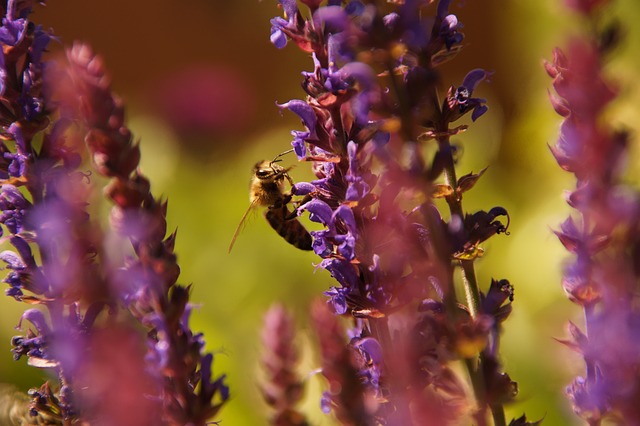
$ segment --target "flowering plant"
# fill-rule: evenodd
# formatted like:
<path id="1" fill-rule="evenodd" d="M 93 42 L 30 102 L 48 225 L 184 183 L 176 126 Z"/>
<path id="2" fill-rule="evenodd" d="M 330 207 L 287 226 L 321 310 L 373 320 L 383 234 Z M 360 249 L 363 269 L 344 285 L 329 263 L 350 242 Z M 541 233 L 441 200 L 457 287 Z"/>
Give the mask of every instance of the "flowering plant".
<path id="1" fill-rule="evenodd" d="M 230 396 L 222 378 L 212 377 L 212 354 L 205 354 L 203 336 L 189 329 L 189 288 L 176 284 L 180 272 L 173 250 L 176 234 L 166 234 L 167 203 L 153 198 L 148 180 L 137 170 L 141 152 L 124 123 L 124 106 L 113 94 L 101 60 L 87 46 L 78 44 L 67 50 L 67 64 L 63 69 L 43 62 L 42 56 L 52 36 L 28 20 L 35 1 L 9 1 L 2 10 L 3 18 L 0 30 L 2 79 L 2 159 L 0 199 L 4 237 L 14 248 L 0 253 L 8 269 L 6 294 L 17 301 L 41 307 L 26 310 L 18 323 L 25 333 L 12 339 L 14 358 L 28 357 L 30 365 L 51 370 L 57 378 L 55 384 L 31 390 L 29 405 L 14 404 L 2 424 L 33 424 L 204 425 Z M 109 229 L 102 229 L 89 208 L 98 178 L 83 170 L 84 150 L 76 134 L 82 134 L 96 174 L 110 179 L 104 191 L 113 204 Z M 126 255 L 118 256 L 107 246 L 108 239 L 119 239 Z"/>
<path id="2" fill-rule="evenodd" d="M 487 240 L 510 235 L 511 214 L 522 224 L 521 213 L 490 195 L 480 210 L 470 210 L 468 197 L 482 177 L 495 176 L 495 169 L 468 170 L 462 161 L 461 133 L 475 135 L 495 104 L 482 97 L 495 73 L 474 67 L 453 78 L 449 66 L 467 46 L 452 0 L 278 0 L 282 15 L 271 19 L 271 41 L 279 50 L 293 43 L 311 59 L 301 78 L 301 95 L 276 106 L 300 119 L 301 125 L 292 131 L 291 147 L 302 169 L 308 166 L 315 177 L 294 182 L 282 153 L 255 165 L 250 207 L 263 206 L 268 223 L 292 246 L 310 251 L 317 269 L 327 271 L 333 281 L 308 311 L 318 350 L 310 376 L 321 377 L 320 410 L 346 425 L 534 425 L 542 423 L 504 409 L 518 397 L 518 386 L 505 369 L 519 379 L 527 373 L 507 362 L 500 336 L 506 319 L 522 304 L 522 283 L 495 267 L 487 279 L 476 273 L 480 257 L 496 258 Z M 168 229 L 168 202 L 153 195 L 150 181 L 139 167 L 142 152 L 125 122 L 124 103 L 114 94 L 102 59 L 85 44 L 75 43 L 57 64 L 47 59 L 52 33 L 31 22 L 35 0 L 0 1 L 3 19 L 0 28 L 0 233 L 7 299 L 29 305 L 12 323 L 19 331 L 10 343 L 14 358 L 49 373 L 50 380 L 26 395 L 0 387 L 0 425 L 217 425 L 230 398 L 225 375 L 213 374 L 213 355 L 206 352 L 204 336 L 191 328 L 191 286 L 182 286 L 175 248 L 177 233 Z M 620 37 L 619 27 L 603 20 L 607 0 L 567 0 L 589 29 L 554 54 L 546 68 L 553 80 L 552 106 L 563 118 L 559 141 L 549 148 L 562 169 L 576 175 L 577 187 L 565 197 L 574 212 L 554 232 L 572 256 L 564 268 L 563 289 L 584 313 L 584 323 L 569 323 L 569 338 L 559 341 L 582 356 L 585 368 L 566 390 L 575 413 L 592 426 L 614 422 L 631 425 L 639 417 L 638 276 L 638 191 L 629 183 L 624 165 L 630 156 L 631 132 L 610 124 L 606 109 L 619 92 L 602 68 Z M 298 371 L 306 353 L 296 338 L 296 320 L 279 304 L 267 312 L 261 337 L 264 348 L 261 358 L 265 378 L 258 388 L 271 410 L 267 420 L 274 425 L 311 425 L 315 420 L 301 407 L 308 380 Z M 189 107 L 170 111 L 203 116 L 180 123 L 195 123 L 206 115 L 185 95 Z M 101 198 L 111 205 L 107 220 L 101 220 Z M 213 197 L 222 211 L 230 202 Z"/>
<path id="3" fill-rule="evenodd" d="M 517 386 L 499 366 L 499 328 L 510 312 L 514 289 L 507 280 L 493 280 L 483 293 L 474 273 L 474 261 L 484 252 L 480 244 L 494 235 L 508 233 L 509 215 L 502 206 L 466 214 L 462 206 L 463 194 L 472 188 L 486 170 L 457 177 L 455 151 L 450 138 L 468 129 L 468 124 L 451 125 L 468 114 L 474 122 L 487 111 L 486 100 L 473 96 L 478 84 L 491 75 L 482 69 L 472 69 L 458 86 L 451 86 L 441 99 L 439 66 L 459 52 L 463 38 L 456 16 L 448 12 L 450 1 L 439 1 L 432 17 L 428 2 L 408 1 L 392 6 L 375 3 L 330 1 L 322 7 L 318 1 L 302 1 L 308 11 L 300 10 L 296 1 L 280 0 L 285 16 L 272 19 L 271 41 L 281 49 L 290 40 L 313 57 L 313 70 L 303 73 L 304 100 L 291 100 L 278 106 L 299 115 L 306 130 L 293 130 L 293 148 L 299 160 L 310 162 L 317 180 L 293 184 L 291 193 L 300 197 L 297 213 L 309 212 L 309 219 L 322 225 L 323 229 L 311 232 L 314 252 L 322 259 L 317 266 L 328 271 L 338 283 L 325 293 L 334 314 L 353 317 L 349 345 L 352 355 L 340 355 L 341 362 L 336 362 L 340 340 L 334 334 L 341 328 L 317 307 L 314 316 L 320 335 L 324 374 L 330 384 L 323 403 L 326 411 L 335 410 L 338 419 L 347 424 L 422 424 L 436 418 L 444 425 L 468 421 L 486 425 L 489 410 L 496 424 L 507 424 L 502 406 L 516 395 Z M 475 395 L 470 400 L 461 379 L 450 367 L 460 361 L 466 364 Z M 462 274 L 465 296 L 457 295 L 453 282 L 456 269 Z M 434 144 L 438 149 L 431 159 L 424 154 L 424 145 Z M 445 199 L 448 213 L 440 213 L 434 199 Z"/>

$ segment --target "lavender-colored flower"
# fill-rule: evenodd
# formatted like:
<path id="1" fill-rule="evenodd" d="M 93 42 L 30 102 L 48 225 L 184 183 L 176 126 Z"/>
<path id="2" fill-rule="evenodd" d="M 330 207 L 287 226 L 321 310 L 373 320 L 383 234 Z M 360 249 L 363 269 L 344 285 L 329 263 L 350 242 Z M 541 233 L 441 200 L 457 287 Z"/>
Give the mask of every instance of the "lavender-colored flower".
<path id="1" fill-rule="evenodd" d="M 286 46 L 288 39 L 291 39 L 303 49 L 309 49 L 307 43 L 305 34 L 309 29 L 304 23 L 298 9 L 296 0 L 278 0 L 284 11 L 285 18 L 278 17 L 271 19 L 271 34 L 270 38 L 272 43 L 278 48 L 283 48 Z"/>
<path id="2" fill-rule="evenodd" d="M 52 354 L 47 354 L 46 343 L 47 336 L 51 335 L 51 330 L 45 319 L 43 313 L 35 309 L 31 309 L 24 312 L 17 327 L 21 327 L 22 321 L 26 319 L 35 326 L 37 334 L 33 333 L 29 333 L 26 337 L 17 336 L 12 339 L 12 351 L 14 355 L 14 359 L 17 360 L 24 356 L 40 360 L 54 362 Z"/>
<path id="3" fill-rule="evenodd" d="M 150 329 L 147 344 L 147 370 L 163 384 L 158 396 L 163 402 L 162 420 L 171 424 L 203 424 L 217 413 L 230 394 L 222 378 L 213 379 L 211 371 L 212 356 L 204 353 L 204 342 L 201 335 L 192 333 L 188 323 L 191 308 L 188 302 L 190 289 L 175 284 L 180 272 L 174 252 L 175 232 L 166 236 L 166 203 L 153 198 L 148 180 L 134 170 L 139 158 L 139 147 L 133 143 L 131 134 L 123 123 L 124 110 L 122 105 L 113 95 L 100 60 L 85 45 L 76 45 L 68 53 L 70 78 L 84 103 L 82 109 L 88 130 L 85 138 L 97 169 L 102 175 L 114 177 L 106 192 L 115 204 L 111 217 L 113 227 L 130 239 L 135 255 L 130 257 L 120 275 L 120 279 L 133 278 L 133 286 L 117 286 L 130 312 L 144 325 Z"/>
<path id="4" fill-rule="evenodd" d="M 274 425 L 291 426 L 302 426 L 308 424 L 307 420 L 295 407 L 300 401 L 303 395 L 303 383 L 297 376 L 295 369 L 299 360 L 299 353 L 294 345 L 295 329 L 293 317 L 286 312 L 282 306 L 273 305 L 265 315 L 262 333 L 262 342 L 265 348 L 262 358 L 262 364 L 267 376 L 261 388 L 264 399 L 274 410 L 270 423 Z"/>
<path id="5" fill-rule="evenodd" d="M 472 112 L 471 118 L 474 121 L 482 115 L 488 110 L 485 99 L 471 97 L 478 83 L 487 78 L 490 74 L 481 69 L 476 69 L 469 72 L 465 77 L 461 85 L 457 88 L 451 87 L 447 96 L 446 105 L 444 109 L 449 122 L 454 122 L 462 116 L 469 112 Z"/>
<path id="6" fill-rule="evenodd" d="M 447 50 L 451 50 L 453 46 L 461 43 L 464 37 L 458 30 L 462 27 L 456 16 L 452 14 L 448 14 L 448 9 L 451 1 L 439 1 L 436 16 L 436 22 L 440 22 L 439 26 L 434 25 L 433 32 L 438 31 L 437 35 L 444 43 Z"/>
<path id="7" fill-rule="evenodd" d="M 448 13 L 450 1 L 440 0 L 434 17 L 426 17 L 426 2 L 408 0 L 390 10 L 373 3 L 330 1 L 324 8 L 312 1 L 309 18 L 292 4 L 285 5 L 287 21 L 279 21 L 277 47 L 284 47 L 283 34 L 313 56 L 313 70 L 304 73 L 302 86 L 307 96 L 306 101 L 295 99 L 280 105 L 300 117 L 305 130 L 294 130 L 292 146 L 300 161 L 311 161 L 316 180 L 294 184 L 291 194 L 304 197 L 296 209 L 299 215 L 307 212 L 311 221 L 322 224 L 324 229 L 312 231 L 314 252 L 322 259 L 316 266 L 328 271 L 338 284 L 325 293 L 334 313 L 353 316 L 362 326 L 352 333 L 350 348 L 358 354 L 357 375 L 364 386 L 359 392 L 376 402 L 376 407 L 367 413 L 383 424 L 420 424 L 420 420 L 439 418 L 445 424 L 464 421 L 466 401 L 462 385 L 447 363 L 466 358 L 475 384 L 486 382 L 485 389 L 476 388 L 478 411 L 472 415 L 482 425 L 488 407 L 496 418 L 505 420 L 501 405 L 514 395 L 515 386 L 498 364 L 498 325 L 510 313 L 510 305 L 503 306 L 503 286 L 492 285 L 485 300 L 479 291 L 473 271 L 473 260 L 483 252 L 480 244 L 495 234 L 507 233 L 509 217 L 503 206 L 465 214 L 461 203 L 463 194 L 472 188 L 485 171 L 456 178 L 450 137 L 466 129 L 466 125 L 450 130 L 449 125 L 469 113 L 474 121 L 487 112 L 486 100 L 473 96 L 479 84 L 491 74 L 478 68 L 469 72 L 460 86 L 452 86 L 443 103 L 438 105 L 436 66 L 456 55 L 463 38 L 457 16 Z M 467 312 L 458 312 L 452 279 L 455 266 L 461 266 L 467 287 Z M 418 145 L 428 138 L 435 139 L 439 149 L 432 161 L 427 161 Z M 431 197 L 446 198 L 451 218 L 447 223 L 435 208 Z M 361 417 L 363 411 L 356 408 L 350 412 L 338 412 L 339 418 L 348 422 Z M 330 389 L 323 399 L 323 408 L 342 405 Z M 416 309 L 436 297 L 440 313 Z M 328 358 L 341 356 L 336 349 L 333 355 L 323 355 L 324 369 L 337 369 Z M 334 380 L 348 386 L 348 378 L 336 373 Z M 438 389 L 448 389 L 447 397 L 434 397 Z M 409 407 L 426 407 L 421 412 L 412 412 Z M 339 346 L 337 342 L 322 342 L 323 346 Z M 435 181 L 444 173 L 445 183 Z M 434 398 L 426 403 L 425 393 Z M 435 406 L 450 408 L 440 412 Z M 397 155 L 403 150 L 407 159 Z"/>
<path id="8" fill-rule="evenodd" d="M 307 150 L 305 140 L 318 138 L 315 135 L 317 120 L 313 108 L 305 102 L 298 100 L 293 100 L 277 106 L 288 109 L 300 117 L 303 124 L 307 127 L 308 131 L 304 132 L 295 130 L 291 132 L 294 137 L 292 144 L 295 152 L 299 159 L 305 158 L 307 154 Z"/>
<path id="9" fill-rule="evenodd" d="M 44 109 L 45 100 L 41 91 L 42 65 L 42 55 L 52 37 L 40 27 L 33 24 L 28 18 L 32 11 L 35 1 L 14 1 L 6 4 L 0 28 L 0 42 L 4 48 L 0 58 L 0 89 L 8 115 L 1 120 L 5 132 L 13 133 L 8 128 L 15 123 L 26 136 L 25 142 L 29 144 L 32 133 L 42 130 L 47 124 L 47 118 L 48 112 Z M 25 146 L 25 152 L 29 152 L 29 146 Z M 15 76 L 10 81 L 7 76 Z"/>
<path id="10" fill-rule="evenodd" d="M 347 301 L 349 290 L 349 287 L 341 287 L 340 288 L 332 287 L 327 291 L 323 293 L 330 298 L 329 302 L 333 309 L 336 314 L 341 315 L 347 313 L 348 309 L 348 305 Z"/>
<path id="11" fill-rule="evenodd" d="M 640 417 L 638 404 L 640 379 L 637 373 L 640 366 L 638 291 L 639 274 L 637 253 L 640 246 L 640 195 L 637 189 L 625 185 L 624 166 L 628 152 L 629 134 L 615 130 L 602 119 L 603 112 L 616 94 L 604 76 L 603 67 L 606 50 L 612 48 L 609 35 L 617 31 L 615 27 L 605 27 L 600 33 L 591 25 L 592 32 L 572 40 L 565 51 L 555 49 L 552 62 L 546 64 L 547 71 L 552 78 L 556 94 L 551 95 L 552 107 L 564 118 L 558 142 L 550 149 L 561 168 L 575 174 L 577 188 L 565 197 L 575 213 L 562 223 L 556 233 L 560 241 L 573 257 L 565 267 L 563 285 L 569 299 L 583 308 L 585 317 L 584 332 L 575 323 L 569 326 L 570 339 L 562 342 L 583 355 L 586 367 L 585 376 L 576 378 L 566 390 L 575 412 L 592 425 L 599 425 L 608 416 L 632 423 Z M 572 1 L 567 4 L 589 20 L 597 21 L 596 6 L 604 6 L 607 1 Z"/>
<path id="12" fill-rule="evenodd" d="M 28 1 L 7 1 L 0 31 L 0 84 L 3 108 L 0 117 L 3 137 L 0 146 L 0 220 L 4 237 L 14 248 L 0 253 L 8 273 L 3 281 L 10 286 L 4 293 L 16 300 L 39 305 L 44 309 L 26 309 L 17 326 L 24 332 L 12 339 L 14 359 L 27 357 L 30 365 L 52 371 L 57 383 L 30 391 L 31 401 L 23 422 L 44 421 L 48 424 L 205 425 L 230 397 L 223 377 L 212 376 L 212 355 L 204 353 L 204 336 L 193 332 L 189 324 L 189 288 L 175 284 L 180 272 L 174 250 L 175 233 L 166 235 L 166 203 L 153 198 L 148 180 L 136 172 L 141 154 L 124 122 L 123 104 L 112 94 L 101 61 L 85 46 L 76 46 L 68 54 L 70 65 L 64 69 L 42 64 L 42 57 L 51 36 L 28 20 L 34 2 Z M 85 149 L 68 136 L 69 123 L 79 119 L 88 127 L 85 140 L 97 172 L 113 179 L 106 191 L 115 204 L 111 227 L 131 241 L 131 253 L 118 272 L 111 269 L 118 264 L 104 254 L 104 232 L 86 209 L 94 187 L 87 173 L 78 171 Z M 54 106 L 48 103 L 49 96 L 56 99 L 61 118 L 51 124 Z M 40 143 L 31 143 L 37 135 Z"/>

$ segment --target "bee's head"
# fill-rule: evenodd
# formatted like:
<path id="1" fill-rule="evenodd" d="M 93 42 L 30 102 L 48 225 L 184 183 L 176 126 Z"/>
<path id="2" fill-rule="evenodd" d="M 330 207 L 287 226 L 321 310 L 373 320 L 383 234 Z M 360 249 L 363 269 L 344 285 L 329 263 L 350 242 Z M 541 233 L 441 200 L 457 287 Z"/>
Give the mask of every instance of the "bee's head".
<path id="1" fill-rule="evenodd" d="M 274 163 L 273 161 L 264 160 L 257 163 L 254 167 L 254 172 L 256 177 L 262 180 L 277 178 L 279 174 L 280 176 L 287 172 L 284 168 Z"/>

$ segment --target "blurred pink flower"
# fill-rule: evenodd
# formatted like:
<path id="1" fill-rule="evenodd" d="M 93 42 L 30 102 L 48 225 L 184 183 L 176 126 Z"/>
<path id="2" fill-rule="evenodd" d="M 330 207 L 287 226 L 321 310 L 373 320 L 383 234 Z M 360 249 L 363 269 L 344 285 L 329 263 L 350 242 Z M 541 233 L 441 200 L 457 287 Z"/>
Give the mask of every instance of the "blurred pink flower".
<path id="1" fill-rule="evenodd" d="M 256 115 L 256 94 L 251 88 L 251 82 L 233 69 L 225 66 L 193 66 L 181 69 L 167 76 L 152 86 L 148 98 L 156 113 L 181 136 L 223 136 L 245 132 Z"/>

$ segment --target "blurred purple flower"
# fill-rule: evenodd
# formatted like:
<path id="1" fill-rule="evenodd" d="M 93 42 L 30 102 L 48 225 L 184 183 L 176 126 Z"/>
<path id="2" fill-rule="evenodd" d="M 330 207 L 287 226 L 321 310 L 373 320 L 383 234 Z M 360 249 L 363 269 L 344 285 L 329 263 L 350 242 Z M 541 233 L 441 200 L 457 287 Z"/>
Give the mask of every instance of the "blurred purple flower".
<path id="1" fill-rule="evenodd" d="M 0 32 L 0 73 L 3 108 L 0 117 L 3 129 L 0 164 L 0 221 L 3 233 L 14 248 L 0 253 L 8 273 L 3 281 L 10 286 L 4 293 L 20 301 L 43 307 L 24 311 L 18 327 L 33 326 L 12 339 L 14 358 L 27 357 L 29 365 L 52 370 L 58 384 L 31 391 L 30 415 L 57 424 L 85 423 L 130 425 L 151 424 L 185 424 L 204 425 L 230 397 L 222 377 L 212 378 L 210 354 L 204 354 L 203 336 L 192 332 L 188 323 L 190 309 L 188 288 L 174 284 L 180 272 L 173 251 L 175 234 L 166 235 L 166 204 L 153 199 L 148 181 L 136 172 L 141 152 L 124 123 L 124 109 L 120 100 L 113 96 L 101 60 L 85 46 L 75 46 L 68 54 L 70 65 L 64 70 L 40 61 L 51 37 L 28 20 L 34 1 L 8 1 Z M 132 243 L 129 271 L 142 271 L 139 275 L 132 273 L 126 290 L 112 282 L 121 277 L 103 253 L 104 233 L 86 210 L 93 188 L 88 174 L 77 170 L 82 163 L 82 144 L 70 134 L 70 124 L 80 118 L 88 128 L 85 141 L 97 172 L 114 179 L 104 192 L 118 205 L 111 221 Z M 62 117 L 50 125 L 55 107 L 47 99 L 55 99 Z M 47 85 L 46 98 L 42 93 L 44 72 Z"/>
<path id="2" fill-rule="evenodd" d="M 211 369 L 212 356 L 204 353 L 204 341 L 201 334 L 193 334 L 188 323 L 191 308 L 189 304 L 189 288 L 176 284 L 180 272 L 174 251 L 176 233 L 167 234 L 166 219 L 167 203 L 155 199 L 151 193 L 149 181 L 135 170 L 140 154 L 131 134 L 120 119 L 124 114 L 124 107 L 112 93 L 109 82 L 104 76 L 105 70 L 96 64 L 102 63 L 86 45 L 75 45 L 67 54 L 69 62 L 68 72 L 80 99 L 84 101 L 82 118 L 88 128 L 85 138 L 99 173 L 113 178 L 105 192 L 114 203 L 111 218 L 112 228 L 130 240 L 135 255 L 128 258 L 114 288 L 133 316 L 148 329 L 146 361 L 145 369 L 155 381 L 161 384 L 155 396 L 161 400 L 164 408 L 160 418 L 169 424 L 203 424 L 218 412 L 230 395 L 223 376 L 213 379 Z"/>
<path id="3" fill-rule="evenodd" d="M 298 350 L 295 345 L 295 326 L 293 318 L 282 306 L 274 305 L 266 313 L 261 337 L 264 350 L 261 361 L 267 377 L 263 382 L 261 388 L 264 399 L 274 412 L 270 419 L 270 424 L 280 426 L 305 426 L 309 424 L 304 416 L 296 409 L 296 405 L 300 402 L 303 396 L 303 381 L 297 376 L 296 368 L 300 358 Z"/>
<path id="4" fill-rule="evenodd" d="M 550 95 L 553 108 L 564 118 L 558 141 L 551 150 L 561 168 L 575 174 L 577 188 L 565 197 L 575 213 L 564 221 L 555 233 L 565 248 L 575 257 L 564 268 L 563 287 L 569 298 L 583 308 L 585 316 L 584 331 L 574 324 L 569 325 L 570 339 L 560 341 L 583 355 L 586 367 L 585 377 L 577 377 L 566 391 L 576 413 L 590 424 L 600 424 L 608 417 L 625 421 L 640 418 L 640 410 L 637 403 L 640 393 L 640 378 L 637 373 L 640 366 L 640 319 L 638 289 L 639 270 L 637 253 L 640 246 L 640 228 L 638 220 L 640 209 L 640 193 L 626 183 L 624 168 L 628 155 L 629 133 L 615 129 L 603 119 L 604 110 L 617 96 L 603 69 L 606 53 L 616 45 L 609 36 L 619 31 L 615 23 L 607 27 L 589 26 L 591 32 L 570 41 L 565 51 L 556 48 L 553 53 L 553 61 L 545 64 L 547 72 L 553 79 L 554 94 Z M 608 1 L 568 1 L 568 5 L 587 19 L 595 21 L 599 16 L 598 8 Z"/>

